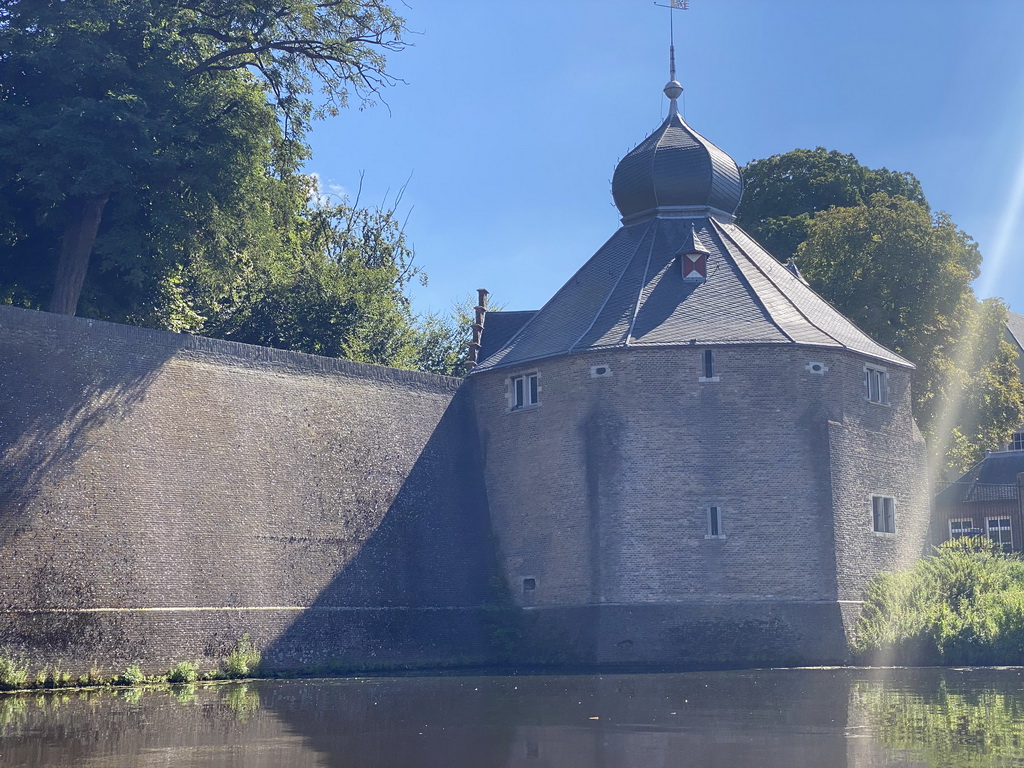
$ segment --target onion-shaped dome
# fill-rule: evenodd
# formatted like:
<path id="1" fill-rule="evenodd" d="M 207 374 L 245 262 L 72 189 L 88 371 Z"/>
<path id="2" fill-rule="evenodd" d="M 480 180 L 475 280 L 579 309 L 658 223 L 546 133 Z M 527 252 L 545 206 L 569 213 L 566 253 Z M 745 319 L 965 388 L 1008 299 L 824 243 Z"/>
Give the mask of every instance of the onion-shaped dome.
<path id="1" fill-rule="evenodd" d="M 739 169 L 730 156 L 689 127 L 678 113 L 676 100 L 682 88 L 673 80 L 664 89 L 671 102 L 669 115 L 657 130 L 623 158 L 615 170 L 612 183 L 612 195 L 625 224 L 658 214 L 680 214 L 700 210 L 733 215 L 741 199 L 742 185 Z"/>

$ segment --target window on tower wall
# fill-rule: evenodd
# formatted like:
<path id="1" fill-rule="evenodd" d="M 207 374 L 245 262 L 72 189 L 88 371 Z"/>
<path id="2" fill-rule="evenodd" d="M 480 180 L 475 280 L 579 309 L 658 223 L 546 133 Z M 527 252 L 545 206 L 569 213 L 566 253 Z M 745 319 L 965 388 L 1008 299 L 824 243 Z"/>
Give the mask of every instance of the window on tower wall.
<path id="1" fill-rule="evenodd" d="M 698 380 L 701 382 L 716 382 L 720 381 L 716 369 L 716 362 L 714 350 L 707 349 L 702 352 L 701 361 L 701 375 Z"/>
<path id="2" fill-rule="evenodd" d="M 510 388 L 509 398 L 511 410 L 517 410 L 539 405 L 539 374 L 536 372 L 509 378 Z"/>
<path id="3" fill-rule="evenodd" d="M 1009 447 L 1011 451 L 1024 451 L 1024 431 L 1017 432 L 1012 435 Z"/>
<path id="4" fill-rule="evenodd" d="M 864 369 L 865 373 L 865 392 L 866 398 L 869 402 L 886 405 L 889 403 L 888 381 L 887 370 L 884 368 L 870 365 L 866 365 Z"/>
<path id="5" fill-rule="evenodd" d="M 726 538 L 722 526 L 721 506 L 711 506 L 707 508 L 707 531 L 705 538 L 711 539 Z"/>
<path id="6" fill-rule="evenodd" d="M 873 530 L 878 533 L 895 534 L 895 521 L 894 498 L 885 496 L 872 496 Z"/>

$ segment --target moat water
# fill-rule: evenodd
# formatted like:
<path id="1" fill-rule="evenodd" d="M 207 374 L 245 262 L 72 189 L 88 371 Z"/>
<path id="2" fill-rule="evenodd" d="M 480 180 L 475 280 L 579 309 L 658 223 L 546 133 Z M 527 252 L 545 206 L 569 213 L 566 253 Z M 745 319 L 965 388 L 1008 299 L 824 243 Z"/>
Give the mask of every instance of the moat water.
<path id="1" fill-rule="evenodd" d="M 721 767 L 941 766 L 945 768 L 1024 765 L 1024 669 L 915 670 L 807 669 L 667 674 L 472 676 L 266 681 L 195 687 L 0 696 L 0 766 L 63 766 L 111 768 L 116 766 L 414 768 L 628 768 Z"/>

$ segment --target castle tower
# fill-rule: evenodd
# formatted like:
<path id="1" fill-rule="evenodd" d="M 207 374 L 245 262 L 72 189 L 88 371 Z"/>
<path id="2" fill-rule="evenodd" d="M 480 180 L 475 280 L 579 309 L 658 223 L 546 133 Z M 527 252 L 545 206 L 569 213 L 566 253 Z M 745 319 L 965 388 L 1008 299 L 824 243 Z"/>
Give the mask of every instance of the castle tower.
<path id="1" fill-rule="evenodd" d="M 611 190 L 623 225 L 538 312 L 489 313 L 479 363 L 470 377 L 484 458 L 488 499 L 503 572 L 515 601 L 524 607 L 537 656 L 599 663 L 830 662 L 846 658 L 846 639 L 869 579 L 881 570 L 905 567 L 923 552 L 928 522 L 924 444 L 911 416 L 910 388 L 913 365 L 860 331 L 733 223 L 742 188 L 740 172 L 731 157 L 685 124 L 676 107 L 681 87 L 673 79 L 664 90 L 672 105 L 663 123 L 617 165 Z"/>

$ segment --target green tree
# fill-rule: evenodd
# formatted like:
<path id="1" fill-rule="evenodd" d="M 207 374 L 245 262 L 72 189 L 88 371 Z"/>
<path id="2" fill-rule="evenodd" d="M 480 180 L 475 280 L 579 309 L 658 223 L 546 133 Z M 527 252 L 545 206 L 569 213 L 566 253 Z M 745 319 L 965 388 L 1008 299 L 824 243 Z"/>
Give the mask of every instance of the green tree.
<path id="1" fill-rule="evenodd" d="M 806 278 L 817 291 L 870 335 L 918 366 L 913 394 L 915 414 L 932 447 L 937 465 L 949 462 L 959 470 L 1007 440 L 1011 429 L 1024 419 L 1024 393 L 1013 359 L 1013 350 L 1002 339 L 1006 308 L 999 300 L 977 303 L 970 285 L 979 273 L 981 256 L 975 243 L 943 213 L 932 215 L 924 205 L 901 197 L 875 192 L 864 205 L 828 209 L 808 219 L 806 240 L 797 247 L 796 261 Z"/>
<path id="2" fill-rule="evenodd" d="M 472 325 L 475 319 L 476 297 L 467 296 L 453 304 L 451 313 L 446 316 L 439 313 L 429 314 L 419 318 L 416 329 L 417 340 L 418 370 L 446 375 L 463 376 L 468 372 L 470 357 L 470 344 L 473 338 Z M 500 311 L 505 305 L 492 299 L 487 303 L 490 311 Z"/>
<path id="3" fill-rule="evenodd" d="M 792 258 L 801 242 L 806 239 L 808 224 L 815 214 L 833 207 L 852 207 L 866 204 L 872 195 L 879 192 L 906 198 L 927 208 L 927 203 L 918 180 L 912 174 L 879 169 L 870 169 L 860 164 L 854 156 L 818 147 L 814 150 L 800 149 L 751 162 L 743 168 L 744 189 L 742 201 L 737 214 L 737 222 L 782 262 Z"/>
<path id="4" fill-rule="evenodd" d="M 312 192 L 306 206 L 291 225 L 289 242 L 270 253 L 238 264 L 232 272 L 200 269 L 187 277 L 196 313 L 203 318 L 202 333 L 219 338 L 403 368 L 418 368 L 417 332 L 405 290 L 410 280 L 420 274 L 394 209 L 366 209 L 345 201 L 328 205 Z"/>
<path id="5" fill-rule="evenodd" d="M 227 133 L 244 129 L 237 109 L 250 101 L 255 86 L 265 106 L 281 120 L 282 142 L 300 141 L 310 118 L 331 113 L 346 104 L 351 92 L 365 100 L 391 80 L 384 68 L 386 52 L 402 48 L 403 21 L 379 0 L 290 0 L 241 3 L 221 0 L 0 0 L 0 198 L 0 212 L 7 217 L 0 227 L 2 240 L 24 246 L 34 240 L 43 262 L 55 262 L 50 310 L 74 315 L 108 209 L 124 199 L 180 183 L 181 206 L 187 209 L 200 177 L 214 178 L 225 131 L 218 121 L 239 120 Z M 22 304 L 39 288 L 41 265 L 21 261 L 5 293 Z M 324 105 L 315 111 L 309 99 L 318 86 Z M 201 111 L 212 101 L 223 100 L 223 110 Z M 210 214 L 200 223 L 211 224 L 219 218 Z"/>

